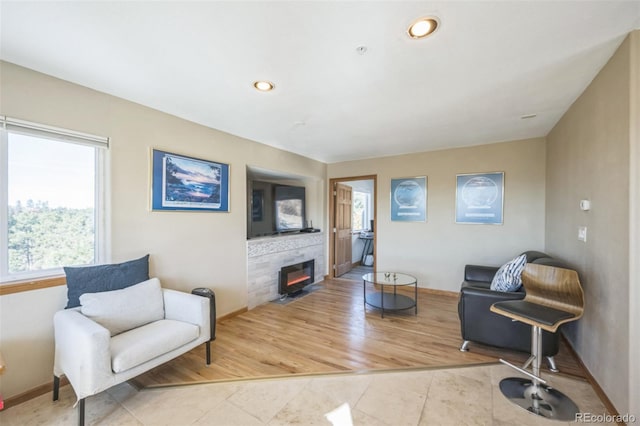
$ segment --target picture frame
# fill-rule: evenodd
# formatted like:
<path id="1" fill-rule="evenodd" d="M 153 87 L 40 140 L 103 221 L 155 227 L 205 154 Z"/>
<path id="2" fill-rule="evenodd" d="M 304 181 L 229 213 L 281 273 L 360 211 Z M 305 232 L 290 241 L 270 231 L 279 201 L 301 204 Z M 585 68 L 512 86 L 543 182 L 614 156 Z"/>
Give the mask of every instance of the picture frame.
<path id="1" fill-rule="evenodd" d="M 252 192 L 252 201 L 251 205 L 252 219 L 253 222 L 259 222 L 263 221 L 264 205 L 264 189 L 254 189 Z"/>
<path id="2" fill-rule="evenodd" d="M 419 177 L 391 178 L 390 198 L 391 208 L 391 220 L 402 222 L 427 222 L 427 176 L 417 176 Z"/>
<path id="3" fill-rule="evenodd" d="M 461 224 L 482 224 L 503 225 L 504 191 L 504 172 L 491 172 L 489 173 L 482 173 L 460 174 L 456 175 L 456 193 L 455 222 Z"/>
<path id="4" fill-rule="evenodd" d="M 211 212 L 229 212 L 229 165 L 224 163 L 216 162 L 155 149 L 151 149 L 151 211 L 188 211 Z"/>

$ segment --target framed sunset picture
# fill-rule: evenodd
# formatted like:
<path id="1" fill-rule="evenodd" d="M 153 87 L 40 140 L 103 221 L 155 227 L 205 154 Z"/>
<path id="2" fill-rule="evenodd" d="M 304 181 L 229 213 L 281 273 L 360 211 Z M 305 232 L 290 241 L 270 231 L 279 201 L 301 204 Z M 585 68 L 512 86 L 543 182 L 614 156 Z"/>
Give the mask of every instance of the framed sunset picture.
<path id="1" fill-rule="evenodd" d="M 229 164 L 221 163 L 153 149 L 151 157 L 151 210 L 156 211 L 173 211 L 177 210 L 192 211 L 229 212 Z"/>

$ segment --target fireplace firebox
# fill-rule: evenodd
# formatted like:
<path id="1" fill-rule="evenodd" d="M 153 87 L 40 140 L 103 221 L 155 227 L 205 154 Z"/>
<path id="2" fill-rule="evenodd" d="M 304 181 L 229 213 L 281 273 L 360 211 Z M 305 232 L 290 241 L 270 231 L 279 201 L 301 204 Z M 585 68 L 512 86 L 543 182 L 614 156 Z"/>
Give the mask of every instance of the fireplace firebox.
<path id="1" fill-rule="evenodd" d="M 304 287 L 315 282 L 314 273 L 314 268 L 315 264 L 314 260 L 309 260 L 309 261 L 287 266 L 281 268 L 280 273 L 279 288 L 279 292 L 281 295 L 296 296 L 302 293 Z"/>

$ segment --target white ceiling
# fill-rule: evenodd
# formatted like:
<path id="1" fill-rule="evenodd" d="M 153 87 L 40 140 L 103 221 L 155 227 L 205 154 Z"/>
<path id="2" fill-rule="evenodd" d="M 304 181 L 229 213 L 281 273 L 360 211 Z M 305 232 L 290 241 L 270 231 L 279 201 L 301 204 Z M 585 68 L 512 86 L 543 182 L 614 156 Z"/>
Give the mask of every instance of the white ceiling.
<path id="1" fill-rule="evenodd" d="M 332 162 L 544 136 L 601 69 L 630 30 L 640 27 L 640 1 L 553 1 L 339 2 L 335 1 L 185 2 L 8 2 L 0 2 L 1 34 L 0 57 L 4 60 L 148 106 L 220 130 L 326 162 Z M 406 28 L 415 18 L 433 14 L 441 20 L 441 27 L 431 38 L 415 41 L 405 35 Z M 277 88 L 271 93 L 258 93 L 251 85 L 258 78 L 273 81 Z M 358 46 L 368 47 L 364 56 L 355 51 Z M 520 119 L 525 114 L 538 114 L 534 119 Z"/>

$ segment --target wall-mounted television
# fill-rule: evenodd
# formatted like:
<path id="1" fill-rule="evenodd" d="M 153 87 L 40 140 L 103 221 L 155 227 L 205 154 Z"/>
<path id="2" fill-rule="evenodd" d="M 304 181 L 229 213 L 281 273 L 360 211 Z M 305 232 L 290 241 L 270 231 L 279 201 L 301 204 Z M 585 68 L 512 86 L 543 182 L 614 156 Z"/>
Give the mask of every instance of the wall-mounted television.
<path id="1" fill-rule="evenodd" d="M 248 238 L 300 231 L 306 226 L 306 220 L 305 211 L 306 207 L 305 190 L 304 186 L 285 185 L 263 181 L 254 180 L 249 183 L 247 233 Z"/>

